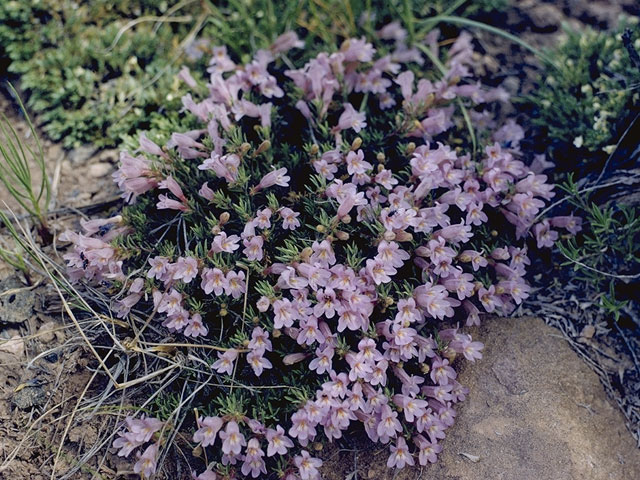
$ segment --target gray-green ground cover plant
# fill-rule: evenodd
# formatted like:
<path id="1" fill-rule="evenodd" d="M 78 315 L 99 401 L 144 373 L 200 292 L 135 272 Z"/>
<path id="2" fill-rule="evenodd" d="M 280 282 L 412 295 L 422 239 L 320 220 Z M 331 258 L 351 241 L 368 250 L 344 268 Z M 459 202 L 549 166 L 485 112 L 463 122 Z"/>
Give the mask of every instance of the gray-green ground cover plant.
<path id="1" fill-rule="evenodd" d="M 542 85 L 528 99 L 533 107 L 533 123 L 542 129 L 540 138 L 559 174 L 555 180 L 562 185 L 563 199 L 558 200 L 557 210 L 574 213 L 582 218 L 584 229 L 581 234 L 557 244 L 565 263 L 575 273 L 570 276 L 588 287 L 589 297 L 595 296 L 602 307 L 617 321 L 622 311 L 634 297 L 632 292 L 637 289 L 640 279 L 640 252 L 637 202 L 627 204 L 618 190 L 638 184 L 637 173 L 633 168 L 637 161 L 637 128 L 640 111 L 640 62 L 636 59 L 640 41 L 635 17 L 623 20 L 613 32 L 598 32 L 588 29 L 581 31 L 568 31 L 566 41 L 548 55 L 556 59 L 553 66 L 547 64 Z M 620 195 L 611 198 L 612 192 Z"/>
<path id="2" fill-rule="evenodd" d="M 87 142 L 100 147 L 112 147 L 118 144 L 120 137 L 147 128 L 150 112 L 174 112 L 184 91 L 175 79 L 180 66 L 201 64 L 210 54 L 210 46 L 224 43 L 232 54 L 245 61 L 250 60 L 251 52 L 258 48 L 265 48 L 282 32 L 299 26 L 307 30 L 310 47 L 305 50 L 311 56 L 314 52 L 312 45 L 333 44 L 342 39 L 355 35 L 364 11 L 376 11 L 377 22 L 403 15 L 416 21 L 441 13 L 475 15 L 505 6 L 502 0 L 463 2 L 419 2 L 389 1 L 349 2 L 330 0 L 324 2 L 312 1 L 278 2 L 271 0 L 238 0 L 219 2 L 204 0 L 148 0 L 133 2 L 126 0 L 43 0 L 23 1 L 10 0 L 0 3 L 0 68 L 7 68 L 25 94 L 26 101 L 51 139 L 61 141 L 68 149 Z"/>
<path id="3" fill-rule="evenodd" d="M 554 192 L 543 173 L 545 161 L 519 148 L 525 131 L 512 120 L 496 124 L 496 115 L 510 96 L 501 88 L 486 88 L 475 79 L 472 37 L 463 32 L 443 50 L 437 29 L 411 43 L 411 31 L 392 21 L 375 32 L 375 46 L 364 38 L 348 38 L 337 48 L 328 46 L 310 56 L 296 35 L 290 31 L 243 63 L 223 46 L 214 46 L 206 77 L 184 68 L 177 77 L 191 89 L 181 100 L 184 112 L 156 121 L 153 133 L 141 134 L 133 152 L 123 152 L 116 179 L 127 205 L 119 216 L 83 222 L 84 233 L 67 232 L 60 238 L 73 244 L 66 258 L 71 279 L 107 293 L 116 318 L 102 335 L 121 357 L 144 359 L 146 374 L 119 383 L 135 385 L 177 370 L 158 390 L 150 390 L 138 416 L 128 416 L 113 444 L 120 456 L 136 456 L 134 470 L 146 478 L 154 475 L 179 429 L 189 426 L 197 478 L 280 478 L 308 480 L 319 478 L 321 461 L 313 452 L 325 443 L 363 432 L 369 439 L 389 446 L 389 468 L 435 463 L 447 428 L 455 421 L 455 407 L 469 392 L 456 381 L 459 358 L 480 359 L 482 346 L 463 331 L 464 326 L 479 325 L 482 314 L 508 314 L 529 295 L 525 278 L 529 249 L 552 246 L 560 228 L 575 232 L 580 228 L 573 216 L 535 222 Z"/>

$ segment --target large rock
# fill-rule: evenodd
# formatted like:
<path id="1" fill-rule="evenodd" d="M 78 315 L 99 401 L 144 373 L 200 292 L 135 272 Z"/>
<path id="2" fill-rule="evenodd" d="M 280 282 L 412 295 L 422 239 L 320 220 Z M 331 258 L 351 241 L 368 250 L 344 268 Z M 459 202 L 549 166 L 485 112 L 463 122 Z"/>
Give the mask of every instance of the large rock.
<path id="1" fill-rule="evenodd" d="M 433 480 L 621 480 L 640 479 L 640 454 L 631 435 L 625 428 L 623 416 L 607 397 L 597 377 L 571 349 L 555 329 L 547 326 L 539 319 L 489 319 L 475 334 L 485 345 L 484 358 L 474 365 L 467 365 L 459 380 L 472 392 L 459 408 L 456 425 L 448 430 L 439 462 L 422 470 L 403 470 L 396 476 L 384 466 L 389 451 L 376 448 L 373 454 L 358 453 L 356 458 L 353 453 L 337 454 L 326 462 L 330 479 L 346 478 L 357 464 L 358 478 L 408 480 L 428 479 Z"/>

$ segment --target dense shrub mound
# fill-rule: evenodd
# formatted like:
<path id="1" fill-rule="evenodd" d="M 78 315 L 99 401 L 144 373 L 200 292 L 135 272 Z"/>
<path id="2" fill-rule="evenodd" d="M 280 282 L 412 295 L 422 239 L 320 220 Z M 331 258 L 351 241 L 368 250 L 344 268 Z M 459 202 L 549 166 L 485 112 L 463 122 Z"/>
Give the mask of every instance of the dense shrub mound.
<path id="1" fill-rule="evenodd" d="M 376 33 L 382 42 L 377 50 L 363 38 L 346 40 L 338 51 L 321 53 L 304 65 L 293 65 L 288 51 L 301 46 L 293 33 L 285 34 L 268 50 L 259 50 L 249 64 L 237 65 L 223 47 L 216 48 L 208 67 L 209 79 L 205 86 L 184 69 L 179 76 L 193 91 L 181 100 L 196 129 L 174 133 L 163 148 L 142 134 L 138 154 L 123 152 L 115 178 L 128 205 L 119 217 L 84 222 L 85 234 L 66 232 L 63 238 L 74 243 L 66 258 L 72 279 L 100 284 L 114 295 L 114 310 L 129 326 L 113 333 L 134 352 L 180 359 L 179 398 L 169 410 L 146 407 L 148 417 L 128 418 L 114 445 L 124 457 L 137 452 L 135 471 L 150 477 L 161 454 L 186 416 L 196 425 L 193 437 L 200 479 L 248 477 L 318 479 L 321 462 L 313 453 L 324 443 L 363 430 L 371 441 L 389 445 L 389 468 L 435 462 L 447 429 L 455 421 L 455 407 L 469 392 L 456 381 L 457 358 L 481 359 L 482 345 L 460 330 L 459 325 L 479 325 L 481 312 L 508 314 L 529 294 L 524 278 L 528 259 L 525 238 L 532 231 L 539 246 L 550 246 L 558 235 L 548 221 L 532 223 L 553 192 L 541 171 L 544 161 L 528 159 L 518 147 L 524 131 L 512 120 L 497 125 L 493 115 L 509 97 L 502 89 L 489 89 L 474 80 L 471 36 L 463 33 L 442 53 L 433 32 L 419 50 L 405 45 L 406 32 L 394 23 Z M 577 229 L 574 217 L 554 219 L 554 225 Z"/>

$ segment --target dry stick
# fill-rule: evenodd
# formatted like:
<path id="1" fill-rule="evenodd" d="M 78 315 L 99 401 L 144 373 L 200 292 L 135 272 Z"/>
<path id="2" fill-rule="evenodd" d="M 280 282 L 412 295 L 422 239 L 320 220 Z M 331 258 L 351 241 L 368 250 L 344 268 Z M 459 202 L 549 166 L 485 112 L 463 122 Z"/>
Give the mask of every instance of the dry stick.
<path id="1" fill-rule="evenodd" d="M 64 159 L 64 154 L 61 154 L 56 161 L 53 178 L 51 184 L 51 192 L 49 204 L 47 206 L 47 211 L 52 210 L 55 206 L 57 200 L 57 196 L 61 175 L 62 160 Z"/>
<path id="2" fill-rule="evenodd" d="M 103 53 L 106 54 L 110 52 L 115 47 L 122 36 L 128 30 L 138 24 L 147 22 L 168 23 L 190 23 L 193 19 L 192 15 L 187 15 L 179 17 L 171 17 L 161 16 L 161 17 L 149 15 L 149 16 L 140 17 L 131 21 L 121 28 L 118 32 L 112 43 Z"/>

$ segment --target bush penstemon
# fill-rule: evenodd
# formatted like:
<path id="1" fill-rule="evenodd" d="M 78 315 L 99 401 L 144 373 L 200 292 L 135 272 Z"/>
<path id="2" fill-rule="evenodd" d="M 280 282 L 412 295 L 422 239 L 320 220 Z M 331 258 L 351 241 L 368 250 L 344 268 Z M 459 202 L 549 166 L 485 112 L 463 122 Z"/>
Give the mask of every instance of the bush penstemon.
<path id="1" fill-rule="evenodd" d="M 529 293 L 523 278 L 528 261 L 525 237 L 534 231 L 540 247 L 550 244 L 557 235 L 548 223 L 532 224 L 553 191 L 540 171 L 545 163 L 538 157 L 529 167 L 519 145 L 524 132 L 512 119 L 497 129 L 493 113 L 509 98 L 504 90 L 472 83 L 473 55 L 471 37 L 463 32 L 445 53 L 439 51 L 436 32 L 425 38 L 432 55 L 442 58 L 447 73 L 434 79 L 421 52 L 404 44 L 406 33 L 395 23 L 380 30 L 377 48 L 363 39 L 349 39 L 334 53 L 321 53 L 300 68 L 290 68 L 300 42 L 294 33 L 285 34 L 268 50 L 258 51 L 249 65 L 237 65 L 222 47 L 215 49 L 206 86 L 185 69 L 179 75 L 194 91 L 183 98 L 184 109 L 202 125 L 194 130 L 173 133 L 164 148 L 142 134 L 138 156 L 122 152 L 120 168 L 114 176 L 128 204 L 120 217 L 84 222 L 85 233 L 66 232 L 63 238 L 73 243 L 73 250 L 65 256 L 72 279 L 102 283 L 118 293 L 114 310 L 121 319 L 139 316 L 155 327 L 135 336 L 155 335 L 168 342 L 178 334 L 218 352 L 208 362 L 213 380 L 201 392 L 193 440 L 200 448 L 206 463 L 197 479 L 257 477 L 309 480 L 319 478 L 322 461 L 309 453 L 360 428 L 373 441 L 390 446 L 389 468 L 435 463 L 446 429 L 455 422 L 455 405 L 469 393 L 456 379 L 456 358 L 481 359 L 482 346 L 458 327 L 480 325 L 480 313 L 509 314 Z M 138 449 L 135 471 L 147 476 L 153 475 L 165 432 L 174 427 L 150 418 L 130 419 L 114 445 L 124 457 Z M 457 101 L 463 101 L 485 150 L 473 152 L 464 121 L 456 115 Z"/>

